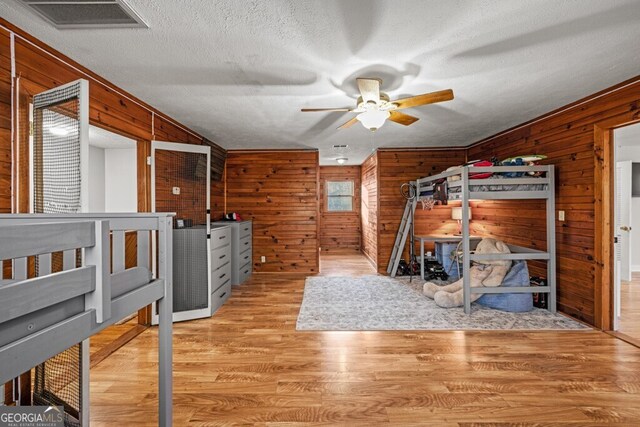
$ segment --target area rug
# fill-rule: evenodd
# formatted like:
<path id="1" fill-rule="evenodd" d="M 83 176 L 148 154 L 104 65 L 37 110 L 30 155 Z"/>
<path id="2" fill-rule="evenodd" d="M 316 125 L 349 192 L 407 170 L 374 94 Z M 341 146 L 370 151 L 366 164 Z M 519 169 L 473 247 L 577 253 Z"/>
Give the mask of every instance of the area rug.
<path id="1" fill-rule="evenodd" d="M 535 308 L 532 312 L 520 313 L 511 313 L 489 308 L 473 303 L 471 314 L 466 316 L 462 308 L 447 309 L 438 307 L 432 300 L 422 294 L 421 290 L 423 282 L 419 278 L 411 283 L 407 279 L 399 280 L 384 276 L 372 276 L 355 277 L 310 277 L 306 279 L 303 300 L 297 321 L 297 330 L 342 330 L 346 331 L 365 330 L 537 330 L 570 330 L 591 329 L 561 314 L 553 314 L 546 310 Z"/>

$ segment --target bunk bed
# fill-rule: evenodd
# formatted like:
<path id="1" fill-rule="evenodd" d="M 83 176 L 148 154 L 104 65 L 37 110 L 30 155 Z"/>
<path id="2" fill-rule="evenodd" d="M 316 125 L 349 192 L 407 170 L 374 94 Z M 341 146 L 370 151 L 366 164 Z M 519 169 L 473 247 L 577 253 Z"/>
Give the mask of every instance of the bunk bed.
<path id="1" fill-rule="evenodd" d="M 11 278 L 0 278 L 0 385 L 6 382 L 74 345 L 87 342 L 88 338 L 151 303 L 157 302 L 159 317 L 158 343 L 159 349 L 159 426 L 170 426 L 172 421 L 172 223 L 174 214 L 160 213 L 133 213 L 129 214 L 58 214 L 0 215 L 0 260 L 11 264 Z M 137 234 L 137 267 L 125 269 L 125 232 Z M 88 425 L 88 392 L 82 398 L 82 425 Z M 88 390 L 88 364 L 84 364 L 87 370 L 82 376 L 83 390 Z M 157 273 L 153 275 L 150 266 L 151 259 L 157 259 Z"/>
<path id="2" fill-rule="evenodd" d="M 446 182 L 448 200 L 460 200 L 462 205 L 462 244 L 461 253 L 462 257 L 464 300 L 464 310 L 467 315 L 471 312 L 471 293 L 489 294 L 488 293 L 548 293 L 548 309 L 552 312 L 556 313 L 556 267 L 555 244 L 555 201 L 554 168 L 552 164 L 540 166 L 489 166 L 485 167 L 463 166 L 452 168 L 437 175 L 421 178 L 416 181 L 417 201 L 433 200 L 436 184 Z M 473 254 L 477 241 L 470 240 L 469 211 L 469 202 L 473 200 L 530 200 L 537 199 L 546 201 L 546 237 L 547 251 L 508 244 L 511 254 L 489 255 Z M 498 287 L 470 287 L 469 272 L 472 261 L 489 260 L 541 260 L 547 262 L 547 286 Z M 476 179 L 483 175 L 487 178 Z"/>

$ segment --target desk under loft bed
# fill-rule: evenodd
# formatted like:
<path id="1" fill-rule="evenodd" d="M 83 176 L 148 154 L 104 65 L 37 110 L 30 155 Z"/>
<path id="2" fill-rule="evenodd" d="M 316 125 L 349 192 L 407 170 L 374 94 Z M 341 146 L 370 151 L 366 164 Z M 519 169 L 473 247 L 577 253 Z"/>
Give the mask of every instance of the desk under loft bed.
<path id="1" fill-rule="evenodd" d="M 494 293 L 548 293 L 548 310 L 555 313 L 556 309 L 556 281 L 554 165 L 542 166 L 497 166 L 483 167 L 463 166 L 432 176 L 421 178 L 416 181 L 417 199 L 419 201 L 431 198 L 434 192 L 434 183 L 447 179 L 448 189 L 448 200 L 459 200 L 462 204 L 462 265 L 465 314 L 469 314 L 471 310 L 471 293 L 481 294 Z M 511 254 L 500 254 L 482 255 L 472 253 L 478 241 L 472 242 L 470 238 L 469 215 L 469 201 L 474 200 L 532 200 L 530 199 L 546 200 L 546 231 L 547 251 L 508 244 Z M 470 287 L 469 274 L 471 262 L 482 260 L 541 260 L 547 262 L 547 286 L 500 287 Z M 483 173 L 492 173 L 491 177 L 483 179 L 474 179 L 470 177 Z M 530 176 L 534 174 L 541 176 Z"/>
<path id="2" fill-rule="evenodd" d="M 157 302 L 159 317 L 158 343 L 159 361 L 159 425 L 170 426 L 172 422 L 172 214 L 156 213 L 126 214 L 52 214 L 0 215 L 0 261 L 11 261 L 11 278 L 0 277 L 0 383 L 1 385 L 79 343 L 88 344 L 87 339 L 98 332 L 150 304 Z M 137 232 L 137 267 L 125 269 L 125 232 Z M 79 417 L 82 425 L 88 425 L 89 413 L 89 393 L 83 393 Z M 80 388 L 88 390 L 88 364 L 84 363 Z M 157 258 L 157 274 L 152 274 L 150 264 L 151 258 Z M 151 250 L 151 234 L 157 235 L 157 250 Z M 82 357 L 88 357 L 88 347 Z"/>

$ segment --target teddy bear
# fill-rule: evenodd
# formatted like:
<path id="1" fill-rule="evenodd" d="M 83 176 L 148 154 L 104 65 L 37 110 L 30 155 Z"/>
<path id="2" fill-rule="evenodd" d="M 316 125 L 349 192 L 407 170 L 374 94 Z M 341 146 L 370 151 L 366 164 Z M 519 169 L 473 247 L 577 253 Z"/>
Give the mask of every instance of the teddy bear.
<path id="1" fill-rule="evenodd" d="M 512 260 L 482 260 L 471 266 L 470 271 L 470 287 L 496 287 L 501 285 L 504 278 L 511 267 Z M 463 279 L 461 278 L 453 283 L 443 286 L 438 285 L 431 282 L 425 283 L 423 287 L 423 293 L 428 297 L 433 299 L 437 305 L 444 308 L 448 308 L 462 306 L 464 302 L 463 291 Z M 483 238 L 478 244 L 475 250 L 474 254 L 507 254 L 511 252 L 508 247 L 504 242 L 491 238 Z M 471 293 L 471 303 L 482 296 L 482 294 L 477 294 Z"/>

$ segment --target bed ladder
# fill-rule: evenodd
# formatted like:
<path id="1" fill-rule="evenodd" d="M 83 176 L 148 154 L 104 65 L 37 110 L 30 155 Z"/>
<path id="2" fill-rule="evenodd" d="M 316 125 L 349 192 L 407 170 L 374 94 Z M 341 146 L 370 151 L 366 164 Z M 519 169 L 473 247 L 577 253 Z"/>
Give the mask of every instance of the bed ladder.
<path id="1" fill-rule="evenodd" d="M 391 277 L 395 277 L 406 243 L 407 238 L 413 225 L 411 220 L 412 216 L 411 213 L 416 211 L 417 201 L 415 198 L 412 200 L 407 200 L 402 218 L 398 230 L 391 256 L 387 268 L 387 272 Z"/>

